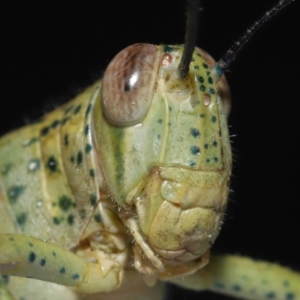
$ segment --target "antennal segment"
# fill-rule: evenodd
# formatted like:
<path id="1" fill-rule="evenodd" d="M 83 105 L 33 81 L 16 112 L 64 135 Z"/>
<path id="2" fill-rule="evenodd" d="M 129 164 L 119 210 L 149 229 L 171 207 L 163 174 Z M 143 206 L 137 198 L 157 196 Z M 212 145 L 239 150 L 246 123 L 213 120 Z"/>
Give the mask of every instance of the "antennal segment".
<path id="1" fill-rule="evenodd" d="M 260 27 L 273 17 L 287 5 L 295 0 L 280 0 L 276 5 L 269 10 L 258 20 L 250 27 L 248 28 L 246 32 L 239 40 L 235 42 L 233 46 L 231 46 L 224 56 L 217 62 L 213 68 L 213 72 L 217 77 L 221 77 L 228 67 L 231 62 L 236 58 L 237 54 L 242 48 L 249 40 Z"/>
<path id="2" fill-rule="evenodd" d="M 199 12 L 198 4 L 198 0 L 187 0 L 187 24 L 186 29 L 185 42 L 183 54 L 179 65 L 178 67 L 177 74 L 180 79 L 184 79 L 187 75 L 189 70 L 189 65 L 191 61 L 193 52 L 195 48 L 197 32 L 198 24 L 198 10 Z"/>

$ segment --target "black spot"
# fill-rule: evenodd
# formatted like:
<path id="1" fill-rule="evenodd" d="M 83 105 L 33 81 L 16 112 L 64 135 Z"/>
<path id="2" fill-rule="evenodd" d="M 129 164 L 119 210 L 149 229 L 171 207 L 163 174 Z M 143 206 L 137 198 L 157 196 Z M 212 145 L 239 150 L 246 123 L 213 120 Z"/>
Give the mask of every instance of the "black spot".
<path id="1" fill-rule="evenodd" d="M 4 165 L 1 169 L 1 174 L 4 176 L 8 174 L 13 165 L 11 163 Z"/>
<path id="2" fill-rule="evenodd" d="M 270 292 L 266 294 L 266 298 L 269 299 L 275 299 L 276 295 L 274 292 Z"/>
<path id="3" fill-rule="evenodd" d="M 210 159 L 206 159 L 206 163 L 210 163 Z"/>
<path id="4" fill-rule="evenodd" d="M 204 82 L 204 78 L 202 76 L 198 76 L 197 78 L 200 83 L 203 83 Z"/>
<path id="5" fill-rule="evenodd" d="M 208 149 L 209 146 L 208 143 L 205 143 L 204 146 L 205 149 Z"/>
<path id="6" fill-rule="evenodd" d="M 69 121 L 70 117 L 67 117 L 62 120 L 62 125 L 64 125 Z"/>
<path id="7" fill-rule="evenodd" d="M 283 286 L 285 287 L 289 287 L 290 284 L 289 281 L 286 280 L 282 282 Z"/>
<path id="8" fill-rule="evenodd" d="M 191 128 L 190 131 L 191 135 L 195 138 L 199 138 L 200 137 L 200 133 L 198 129 L 196 128 Z"/>
<path id="9" fill-rule="evenodd" d="M 75 160 L 74 156 L 71 156 L 70 160 L 73 164 L 75 161 Z"/>
<path id="10" fill-rule="evenodd" d="M 213 81 L 212 77 L 208 77 L 208 83 L 211 84 L 213 83 Z"/>
<path id="11" fill-rule="evenodd" d="M 12 187 L 8 189 L 7 194 L 7 195 L 9 199 L 11 204 L 17 203 L 16 202 L 23 192 L 25 188 L 26 187 L 19 185 L 21 186 L 15 185 L 17 186 L 12 186 Z"/>
<path id="12" fill-rule="evenodd" d="M 214 124 L 217 120 L 217 117 L 213 115 L 211 118 L 211 120 Z"/>
<path id="13" fill-rule="evenodd" d="M 92 106 L 93 105 L 89 104 L 86 110 L 86 116 L 88 116 L 91 111 L 92 107 Z"/>
<path id="14" fill-rule="evenodd" d="M 64 144 L 65 146 L 69 145 L 69 137 L 67 133 L 64 137 Z"/>
<path id="15" fill-rule="evenodd" d="M 197 146 L 191 146 L 190 150 L 193 155 L 199 155 L 200 153 L 200 148 Z"/>
<path id="16" fill-rule="evenodd" d="M 50 129 L 47 125 L 46 127 L 42 128 L 40 132 L 41 135 L 44 136 L 48 134 Z"/>
<path id="17" fill-rule="evenodd" d="M 70 209 L 72 205 L 72 203 L 71 199 L 67 196 L 66 195 L 62 195 L 59 199 L 58 204 L 59 202 L 59 206 L 62 211 L 66 211 Z"/>
<path id="18" fill-rule="evenodd" d="M 58 127 L 60 125 L 61 121 L 57 120 L 56 120 L 54 121 L 53 121 L 51 125 L 52 129 L 54 129 Z"/>
<path id="19" fill-rule="evenodd" d="M 25 140 L 27 141 L 23 142 L 23 146 L 26 147 L 27 147 L 37 142 L 38 142 L 38 138 L 34 137 L 34 138 L 29 139 L 31 140 Z"/>
<path id="20" fill-rule="evenodd" d="M 238 291 L 237 292 L 241 291 L 241 287 L 238 285 L 233 285 L 233 287 L 232 287 L 234 291 Z"/>
<path id="21" fill-rule="evenodd" d="M 46 260 L 44 259 L 43 258 L 40 262 L 40 266 L 43 267 L 46 265 Z"/>
<path id="22" fill-rule="evenodd" d="M 57 162 L 54 156 L 50 156 L 48 160 L 47 165 L 48 169 L 52 172 L 56 172 L 57 170 Z"/>
<path id="23" fill-rule="evenodd" d="M 59 217 L 53 217 L 53 223 L 56 225 L 60 225 L 61 221 Z"/>
<path id="24" fill-rule="evenodd" d="M 90 177 L 94 178 L 95 177 L 95 173 L 94 169 L 90 169 L 89 171 Z"/>
<path id="25" fill-rule="evenodd" d="M 88 125 L 86 125 L 84 130 L 84 134 L 87 136 L 88 135 L 90 130 L 90 126 Z"/>
<path id="26" fill-rule="evenodd" d="M 95 194 L 91 194 L 93 195 L 90 195 L 90 201 L 93 207 L 94 206 L 95 206 L 97 202 L 97 198 Z"/>
<path id="27" fill-rule="evenodd" d="M 205 116 L 205 114 L 200 114 L 199 116 L 200 118 L 204 118 Z"/>
<path id="28" fill-rule="evenodd" d="M 100 214 L 98 213 L 94 215 L 94 219 L 97 223 L 101 223 L 102 219 Z"/>
<path id="29" fill-rule="evenodd" d="M 217 147 L 218 144 L 217 141 L 215 141 L 211 144 L 215 147 Z"/>
<path id="30" fill-rule="evenodd" d="M 202 83 L 200 86 L 200 89 L 203 93 L 206 89 L 206 88 Z"/>
<path id="31" fill-rule="evenodd" d="M 28 258 L 29 263 L 33 263 L 34 262 L 36 258 L 36 254 L 34 252 L 30 252 Z"/>
<path id="32" fill-rule="evenodd" d="M 79 275 L 77 274 L 73 274 L 72 277 L 73 280 L 78 280 L 79 279 Z"/>
<path id="33" fill-rule="evenodd" d="M 209 93 L 213 95 L 215 94 L 215 90 L 213 88 L 209 88 Z"/>
<path id="34" fill-rule="evenodd" d="M 92 145 L 91 144 L 87 144 L 85 148 L 85 152 L 86 154 L 90 152 L 92 149 Z"/>
<path id="35" fill-rule="evenodd" d="M 83 159 L 83 155 L 81 151 L 78 151 L 77 156 L 77 165 L 80 165 L 81 164 Z"/>
<path id="36" fill-rule="evenodd" d="M 161 119 L 160 118 L 157 122 L 160 124 L 162 124 L 163 120 Z"/>
<path id="37" fill-rule="evenodd" d="M 287 293 L 286 296 L 285 300 L 296 300 L 295 294 L 293 293 Z"/>
<path id="38" fill-rule="evenodd" d="M 214 162 L 218 162 L 219 161 L 218 157 L 214 157 Z"/>
<path id="39" fill-rule="evenodd" d="M 53 257 L 56 257 L 56 252 L 54 250 L 52 253 Z"/>
<path id="40" fill-rule="evenodd" d="M 8 284 L 9 282 L 9 276 L 7 275 L 3 275 L 1 276 L 4 284 Z"/>
<path id="41" fill-rule="evenodd" d="M 70 214 L 67 219 L 67 221 L 69 225 L 73 225 L 74 221 L 74 215 L 72 214 Z"/>
<path id="42" fill-rule="evenodd" d="M 63 274 L 66 272 L 65 266 L 64 268 L 63 266 L 60 270 L 60 273 Z"/>
<path id="43" fill-rule="evenodd" d="M 27 244 L 31 247 L 35 246 L 30 242 Z"/>
<path id="44" fill-rule="evenodd" d="M 28 171 L 31 172 L 35 172 L 39 170 L 40 168 L 40 160 L 38 159 L 31 159 L 28 164 Z"/>
<path id="45" fill-rule="evenodd" d="M 215 288 L 220 289 L 224 289 L 225 287 L 225 285 L 224 284 L 219 282 L 215 282 L 214 285 Z"/>
<path id="46" fill-rule="evenodd" d="M 208 65 L 204 63 L 202 64 L 205 69 L 209 68 L 208 67 Z"/>
<path id="47" fill-rule="evenodd" d="M 24 225 L 26 222 L 27 218 L 27 214 L 25 213 L 19 213 L 21 214 L 17 215 L 16 220 L 19 226 L 20 225 Z"/>
<path id="48" fill-rule="evenodd" d="M 195 167 L 196 163 L 194 161 L 190 161 L 189 164 L 191 167 Z"/>
<path id="49" fill-rule="evenodd" d="M 71 106 L 73 105 L 69 106 L 65 109 L 64 113 L 67 114 L 72 110 L 73 106 Z"/>
<path id="50" fill-rule="evenodd" d="M 174 51 L 174 47 L 172 47 L 165 45 L 164 48 L 164 52 L 165 52 L 169 53 Z"/>
<path id="51" fill-rule="evenodd" d="M 196 70 L 199 70 L 199 66 L 197 65 L 196 64 L 193 68 Z"/>
<path id="52" fill-rule="evenodd" d="M 81 104 L 79 104 L 74 110 L 74 115 L 75 115 L 79 113 L 81 109 Z"/>

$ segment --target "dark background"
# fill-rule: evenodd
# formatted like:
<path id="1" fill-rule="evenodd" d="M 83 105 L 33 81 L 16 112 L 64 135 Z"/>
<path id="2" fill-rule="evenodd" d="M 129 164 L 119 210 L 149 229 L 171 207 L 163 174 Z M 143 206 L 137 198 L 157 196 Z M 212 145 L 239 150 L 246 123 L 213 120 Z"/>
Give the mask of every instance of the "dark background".
<path id="1" fill-rule="evenodd" d="M 298 0 L 260 30 L 232 64 L 227 75 L 232 91 L 233 105 L 230 120 L 234 158 L 231 198 L 223 229 L 213 249 L 216 252 L 236 253 L 283 264 L 300 271 L 300 191 L 299 185 L 300 152 L 299 83 L 300 76 L 299 49 L 300 6 Z M 1 10 L 7 21 L 2 27 L 1 50 L 1 62 L 2 82 L 1 87 L 0 130 L 1 134 L 29 122 L 66 100 L 65 96 L 90 83 L 99 76 L 116 53 L 131 44 L 139 42 L 174 44 L 183 43 L 185 22 L 185 8 L 183 0 L 154 0 L 137 2 L 125 1 L 104 1 L 95 6 L 84 0 L 79 7 L 72 3 L 68 9 L 50 3 L 45 10 L 45 4 L 35 4 L 29 1 L 20 5 L 12 3 Z M 273 4 L 273 0 L 249 0 L 245 1 L 229 0 L 207 0 L 202 2 L 203 12 L 200 18 L 200 30 L 197 44 L 218 59 L 252 22 Z M 197 294 L 186 291 L 171 289 L 171 299 L 231 299 L 211 294 Z"/>

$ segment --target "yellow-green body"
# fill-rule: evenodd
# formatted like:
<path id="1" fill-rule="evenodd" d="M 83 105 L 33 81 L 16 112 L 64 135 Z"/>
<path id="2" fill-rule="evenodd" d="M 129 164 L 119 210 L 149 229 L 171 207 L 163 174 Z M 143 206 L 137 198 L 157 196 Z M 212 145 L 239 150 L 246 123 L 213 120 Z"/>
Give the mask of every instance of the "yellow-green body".
<path id="1" fill-rule="evenodd" d="M 25 299 L 62 299 L 66 300 L 123 298 L 135 299 L 131 292 L 142 293 L 137 287 L 146 289 L 146 297 L 160 297 L 150 293 L 161 291 L 160 285 L 151 292 L 147 288 L 155 284 L 157 280 L 168 281 L 196 290 L 209 289 L 247 299 L 268 299 L 268 293 L 275 293 L 278 299 L 296 300 L 300 297 L 299 287 L 296 283 L 300 275 L 271 264 L 263 264 L 264 268 L 272 270 L 264 273 L 266 278 L 272 282 L 273 289 L 267 290 L 254 280 L 262 267 L 258 262 L 251 264 L 249 259 L 227 256 L 213 258 L 209 264 L 209 251 L 220 230 L 228 198 L 228 189 L 231 172 L 231 154 L 226 115 L 227 111 L 226 84 L 224 79 L 215 78 L 211 71 L 214 61 L 202 50 L 195 51 L 187 80 L 179 81 L 174 74 L 182 53 L 182 47 L 159 46 L 152 50 L 158 57 L 155 61 L 155 84 L 150 107 L 139 122 L 123 126 L 109 121 L 103 111 L 103 87 L 100 80 L 68 103 L 45 116 L 37 122 L 8 134 L 0 139 L 0 273 L 4 275 L 0 284 L 0 300 Z M 288 281 L 289 285 L 277 285 L 276 280 L 281 282 Z M 242 282 L 242 276 L 250 279 Z"/>
<path id="2" fill-rule="evenodd" d="M 4 232 L 25 234 L 44 239 L 64 247 L 72 248 L 77 245 L 87 225 L 95 220 L 92 216 L 99 196 L 99 185 L 95 167 L 96 158 L 93 151 L 87 151 L 88 144 L 92 147 L 90 127 L 91 117 L 91 107 L 94 101 L 91 92 L 96 88 L 92 86 L 71 102 L 47 115 L 37 122 L 7 135 L 0 140 L 1 182 L 1 198 L 6 200 L 3 209 L 8 211 L 3 215 L 10 216 L 4 226 L 1 223 L 1 229 L 6 228 Z"/>

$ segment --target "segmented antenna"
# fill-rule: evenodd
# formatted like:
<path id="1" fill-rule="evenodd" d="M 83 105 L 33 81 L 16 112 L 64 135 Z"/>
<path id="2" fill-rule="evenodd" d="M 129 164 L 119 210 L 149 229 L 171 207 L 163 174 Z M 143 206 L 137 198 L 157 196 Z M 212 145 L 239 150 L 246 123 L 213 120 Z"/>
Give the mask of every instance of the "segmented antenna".
<path id="1" fill-rule="evenodd" d="M 178 67 L 177 74 L 180 79 L 184 79 L 187 75 L 189 70 L 189 67 L 195 47 L 196 41 L 197 32 L 198 24 L 198 10 L 199 12 L 198 4 L 199 0 L 187 0 L 187 22 L 185 40 L 184 50 L 181 59 L 180 63 Z"/>
<path id="2" fill-rule="evenodd" d="M 291 3 L 291 2 L 295 0 L 281 0 L 268 11 L 257 21 L 253 25 L 247 29 L 246 33 L 232 46 L 229 49 L 223 57 L 217 62 L 213 68 L 213 73 L 219 78 L 226 70 L 231 62 L 236 58 L 237 54 L 242 48 L 245 45 L 258 29 L 287 5 Z"/>

